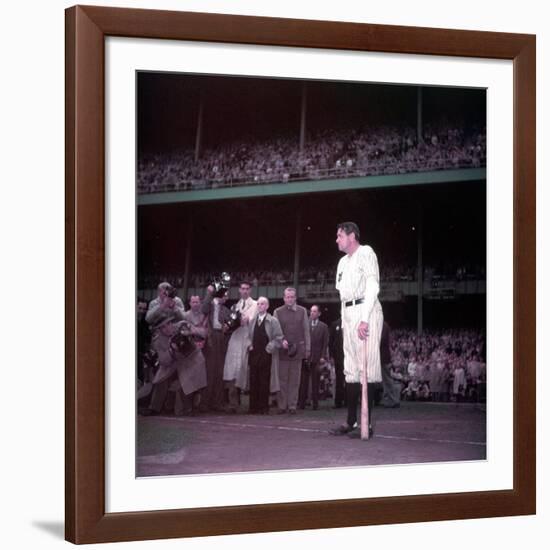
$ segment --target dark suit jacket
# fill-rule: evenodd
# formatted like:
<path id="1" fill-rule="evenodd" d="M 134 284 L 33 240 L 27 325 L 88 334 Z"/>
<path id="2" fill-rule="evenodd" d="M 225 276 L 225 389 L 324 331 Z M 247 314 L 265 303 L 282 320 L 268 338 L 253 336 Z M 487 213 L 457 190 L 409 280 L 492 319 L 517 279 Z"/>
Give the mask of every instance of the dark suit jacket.
<path id="1" fill-rule="evenodd" d="M 309 324 L 310 324 L 311 344 L 311 362 L 317 364 L 321 358 L 328 360 L 328 349 L 329 335 L 328 326 L 322 321 L 318 320 L 315 328 L 313 328 L 310 319 Z"/>
<path id="2" fill-rule="evenodd" d="M 213 295 L 208 292 L 203 301 L 201 306 L 201 310 L 208 318 L 208 335 L 214 330 L 213 325 L 213 321 L 215 309 L 213 302 Z M 223 323 L 228 321 L 230 317 L 230 310 L 224 305 L 220 303 L 219 314 L 219 321 L 223 326 Z"/>
<path id="3" fill-rule="evenodd" d="M 343 362 L 344 358 L 343 345 L 343 336 L 341 323 L 341 319 L 338 319 L 331 324 L 329 338 L 329 346 L 330 356 L 338 362 Z"/>

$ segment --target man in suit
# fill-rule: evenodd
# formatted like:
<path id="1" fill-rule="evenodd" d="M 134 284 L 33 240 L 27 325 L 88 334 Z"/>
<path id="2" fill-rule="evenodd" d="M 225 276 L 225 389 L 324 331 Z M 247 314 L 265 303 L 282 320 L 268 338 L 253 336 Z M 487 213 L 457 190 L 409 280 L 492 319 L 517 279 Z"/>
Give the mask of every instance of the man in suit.
<path id="1" fill-rule="evenodd" d="M 226 323 L 230 317 L 230 310 L 224 305 L 227 299 L 227 292 L 220 297 L 214 297 L 214 287 L 209 285 L 201 307 L 202 313 L 208 317 L 208 332 L 206 344 L 203 350 L 206 359 L 207 385 L 202 395 L 200 410 L 204 412 L 209 411 L 223 412 L 223 396 L 224 392 L 223 379 L 223 372 L 228 340 L 226 333 Z"/>
<path id="2" fill-rule="evenodd" d="M 310 309 L 310 320 L 309 324 L 311 347 L 311 356 L 309 361 L 304 361 L 302 365 L 301 379 L 299 397 L 299 409 L 305 409 L 311 381 L 311 394 L 313 411 L 318 409 L 320 373 L 322 366 L 325 365 L 328 359 L 328 346 L 329 334 L 327 325 L 319 319 L 322 314 L 318 305 L 312 305 Z"/>
<path id="3" fill-rule="evenodd" d="M 331 324 L 329 332 L 329 349 L 330 357 L 334 365 L 335 373 L 335 391 L 334 408 L 340 408 L 346 403 L 345 396 L 344 358 L 343 341 L 342 322 L 341 317 Z"/>
<path id="4" fill-rule="evenodd" d="M 237 385 L 245 390 L 249 388 L 250 393 L 249 414 L 269 414 L 269 394 L 279 391 L 278 368 L 279 350 L 282 346 L 283 334 L 278 320 L 268 313 L 269 301 L 266 297 L 259 297 L 257 301 L 257 313 L 251 320 L 248 326 L 248 369 L 243 369 L 237 380 Z"/>
<path id="5" fill-rule="evenodd" d="M 309 359 L 311 350 L 309 323 L 307 312 L 305 308 L 296 304 L 297 293 L 295 289 L 290 287 L 285 289 L 283 295 L 284 305 L 274 310 L 274 315 L 280 323 L 284 337 L 279 356 L 279 367 L 280 389 L 278 397 L 279 414 L 287 413 L 296 414 L 300 381 L 302 360 Z"/>

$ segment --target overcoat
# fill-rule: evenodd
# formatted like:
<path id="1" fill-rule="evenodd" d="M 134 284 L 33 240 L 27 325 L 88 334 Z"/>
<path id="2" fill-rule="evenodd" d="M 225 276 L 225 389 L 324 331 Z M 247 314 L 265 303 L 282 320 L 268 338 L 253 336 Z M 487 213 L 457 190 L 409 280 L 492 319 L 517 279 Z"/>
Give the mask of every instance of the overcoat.
<path id="1" fill-rule="evenodd" d="M 282 346 L 283 336 L 282 330 L 279 321 L 268 312 L 264 320 L 266 332 L 269 341 L 266 347 L 266 352 L 272 355 L 270 387 L 270 393 L 278 392 L 280 388 L 279 381 L 279 350 Z M 247 361 L 245 365 L 241 371 L 236 381 L 236 386 L 244 390 L 249 389 L 249 366 Z M 258 319 L 257 313 L 249 323 L 247 335 L 247 348 L 251 345 L 252 341 L 253 331 Z"/>

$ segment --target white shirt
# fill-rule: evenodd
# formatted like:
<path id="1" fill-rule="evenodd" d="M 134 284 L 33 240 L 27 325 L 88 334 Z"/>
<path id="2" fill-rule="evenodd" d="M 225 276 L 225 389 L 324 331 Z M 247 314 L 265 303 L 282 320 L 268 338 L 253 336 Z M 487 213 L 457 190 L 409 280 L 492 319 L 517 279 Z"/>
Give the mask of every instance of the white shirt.
<path id="1" fill-rule="evenodd" d="M 257 309 L 257 304 L 255 300 L 249 297 L 245 300 L 241 299 L 238 300 L 236 308 L 241 312 L 242 315 L 250 320 L 253 318 L 256 313 Z"/>
<path id="2" fill-rule="evenodd" d="M 262 314 L 261 313 L 258 317 L 258 324 L 264 323 L 263 322 L 266 316 L 266 313 Z"/>

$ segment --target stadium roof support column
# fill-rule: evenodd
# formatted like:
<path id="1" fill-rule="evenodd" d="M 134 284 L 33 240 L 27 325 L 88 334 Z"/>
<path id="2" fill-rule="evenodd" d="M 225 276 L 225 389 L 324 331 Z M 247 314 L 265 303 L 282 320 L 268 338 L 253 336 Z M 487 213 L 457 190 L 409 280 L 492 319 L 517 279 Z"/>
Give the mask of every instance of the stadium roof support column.
<path id="1" fill-rule="evenodd" d="M 294 266 L 294 270 L 293 285 L 297 292 L 297 297 L 299 293 L 299 281 L 300 259 L 301 233 L 301 207 L 298 207 L 296 214 L 296 222 L 295 245 Z"/>
<path id="2" fill-rule="evenodd" d="M 417 236 L 417 280 L 418 284 L 417 301 L 417 332 L 419 336 L 423 334 L 423 291 L 424 287 L 423 276 L 423 215 L 422 204 L 418 202 Z"/>
<path id="3" fill-rule="evenodd" d="M 197 118 L 197 127 L 195 143 L 195 152 L 194 159 L 196 163 L 199 160 L 201 151 L 202 132 L 203 116 L 203 100 L 201 95 L 199 100 L 199 104 Z"/>
<path id="4" fill-rule="evenodd" d="M 417 144 L 423 143 L 423 115 L 422 111 L 423 101 L 423 90 L 421 86 L 417 86 Z"/>
<path id="5" fill-rule="evenodd" d="M 300 152 L 303 152 L 305 146 L 306 132 L 306 125 L 307 103 L 307 83 L 303 81 L 302 85 L 301 104 L 300 132 L 300 142 L 299 144 Z"/>
<path id="6" fill-rule="evenodd" d="M 191 211 L 189 211 L 187 221 L 186 249 L 185 256 L 184 278 L 183 293 L 183 298 L 185 302 L 188 298 L 187 293 L 188 293 L 189 285 L 191 257 L 192 242 L 193 224 L 193 220 Z"/>

